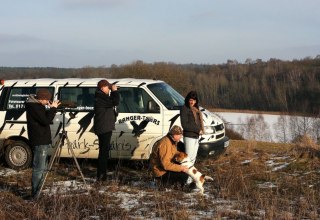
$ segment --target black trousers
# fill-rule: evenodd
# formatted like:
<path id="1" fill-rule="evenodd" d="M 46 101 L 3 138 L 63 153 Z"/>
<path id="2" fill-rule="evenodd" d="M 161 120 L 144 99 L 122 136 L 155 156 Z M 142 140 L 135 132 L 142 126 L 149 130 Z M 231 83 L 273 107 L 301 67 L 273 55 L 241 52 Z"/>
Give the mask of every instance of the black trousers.
<path id="1" fill-rule="evenodd" d="M 165 174 L 160 177 L 155 178 L 159 180 L 162 187 L 171 186 L 184 187 L 189 176 L 186 173 L 182 172 L 177 172 L 167 171 Z"/>
<path id="2" fill-rule="evenodd" d="M 98 163 L 97 172 L 97 177 L 98 179 L 107 177 L 106 176 L 107 168 L 107 161 L 109 157 L 110 145 L 111 138 L 112 134 L 112 131 L 98 135 L 99 145 Z"/>

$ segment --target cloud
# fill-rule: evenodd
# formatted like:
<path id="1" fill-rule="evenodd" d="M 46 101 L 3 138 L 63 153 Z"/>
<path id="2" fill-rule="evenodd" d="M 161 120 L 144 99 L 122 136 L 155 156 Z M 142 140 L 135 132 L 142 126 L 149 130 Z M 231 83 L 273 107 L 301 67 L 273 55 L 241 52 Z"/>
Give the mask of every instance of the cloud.
<path id="1" fill-rule="evenodd" d="M 19 43 L 26 43 L 37 42 L 42 41 L 42 40 L 36 37 L 28 35 L 22 34 L 10 34 L 0 33 L 0 44 L 4 44 Z"/>
<path id="2" fill-rule="evenodd" d="M 90 8 L 104 8 L 115 7 L 126 4 L 130 2 L 130 0 L 62 0 L 61 3 L 63 5 L 67 8 L 74 8 L 72 9 L 83 8 L 87 9 Z"/>
<path id="3" fill-rule="evenodd" d="M 213 11 L 205 11 L 203 12 L 194 14 L 190 16 L 190 20 L 192 21 L 197 20 L 203 21 L 204 20 L 211 19 L 216 17 L 216 13 Z"/>

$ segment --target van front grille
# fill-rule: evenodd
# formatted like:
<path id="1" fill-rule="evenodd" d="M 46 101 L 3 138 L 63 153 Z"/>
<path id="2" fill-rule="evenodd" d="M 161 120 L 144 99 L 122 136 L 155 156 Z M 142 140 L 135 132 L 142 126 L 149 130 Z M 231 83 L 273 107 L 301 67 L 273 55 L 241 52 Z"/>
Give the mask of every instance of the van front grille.
<path id="1" fill-rule="evenodd" d="M 217 134 L 216 139 L 220 139 L 220 138 L 224 137 L 224 133 L 218 135 Z"/>

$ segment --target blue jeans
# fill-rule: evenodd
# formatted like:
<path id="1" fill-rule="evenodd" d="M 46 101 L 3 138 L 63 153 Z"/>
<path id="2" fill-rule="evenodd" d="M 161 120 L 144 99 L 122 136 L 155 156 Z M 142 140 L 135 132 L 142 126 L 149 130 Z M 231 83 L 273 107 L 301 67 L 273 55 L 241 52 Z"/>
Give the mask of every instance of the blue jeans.
<path id="1" fill-rule="evenodd" d="M 39 145 L 34 147 L 33 169 L 32 172 L 32 196 L 35 196 L 37 193 L 39 189 L 40 184 L 42 181 L 43 176 L 47 168 L 47 160 L 48 148 L 52 145 Z"/>

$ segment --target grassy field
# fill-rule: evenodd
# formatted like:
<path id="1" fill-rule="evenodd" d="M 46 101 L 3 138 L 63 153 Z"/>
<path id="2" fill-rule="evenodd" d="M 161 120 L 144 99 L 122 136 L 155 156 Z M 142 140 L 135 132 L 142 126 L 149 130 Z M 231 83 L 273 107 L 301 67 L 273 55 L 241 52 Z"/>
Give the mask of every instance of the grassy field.
<path id="1" fill-rule="evenodd" d="M 205 191 L 204 195 L 169 188 L 160 190 L 153 187 L 150 173 L 145 163 L 119 162 L 111 163 L 115 172 L 109 176 L 109 180 L 102 184 L 95 183 L 95 161 L 79 160 L 89 189 L 85 188 L 72 160 L 65 160 L 56 165 L 57 170 L 50 173 L 43 193 L 37 201 L 23 199 L 30 193 L 31 169 L 18 172 L 14 172 L 2 166 L 0 180 L 0 219 L 295 219 L 320 219 L 320 160 L 319 146 L 305 140 L 295 145 L 268 143 L 249 141 L 232 141 L 225 154 L 216 160 L 197 161 L 196 167 L 202 172 L 213 177 L 214 181 L 205 183 Z"/>

